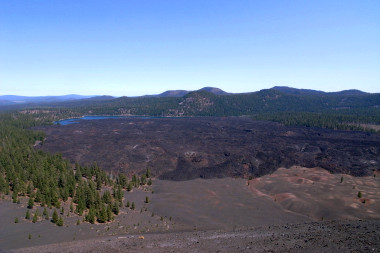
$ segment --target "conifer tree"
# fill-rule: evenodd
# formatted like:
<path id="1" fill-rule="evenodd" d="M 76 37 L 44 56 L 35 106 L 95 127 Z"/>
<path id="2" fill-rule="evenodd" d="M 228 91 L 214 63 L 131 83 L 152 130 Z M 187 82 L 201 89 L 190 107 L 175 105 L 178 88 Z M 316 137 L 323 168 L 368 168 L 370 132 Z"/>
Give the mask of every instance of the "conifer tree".
<path id="1" fill-rule="evenodd" d="M 17 192 L 14 191 L 12 194 L 12 201 L 13 203 L 17 203 L 17 199 L 18 195 Z"/>
<path id="2" fill-rule="evenodd" d="M 38 219 L 38 211 L 37 213 L 38 209 L 34 214 L 32 221 L 34 223 L 36 223 Z"/>
<path id="3" fill-rule="evenodd" d="M 133 183 L 134 182 L 130 181 L 127 187 L 127 191 L 130 192 L 133 188 Z"/>
<path id="4" fill-rule="evenodd" d="M 112 210 L 110 205 L 107 205 L 107 211 L 106 209 L 107 213 L 107 221 L 111 221 L 113 219 Z"/>
<path id="5" fill-rule="evenodd" d="M 59 219 L 58 214 L 56 209 L 55 208 L 52 216 L 52 222 L 56 224 L 58 220 Z"/>
<path id="6" fill-rule="evenodd" d="M 108 219 L 107 211 L 105 206 L 103 205 L 99 213 L 98 218 L 98 222 L 101 223 L 105 223 Z"/>
<path id="7" fill-rule="evenodd" d="M 146 176 L 144 173 L 141 177 L 140 183 L 141 185 L 145 185 L 147 182 Z"/>
<path id="8" fill-rule="evenodd" d="M 151 176 L 150 168 L 147 168 L 146 173 L 146 177 L 148 178 L 152 177 Z"/>
<path id="9" fill-rule="evenodd" d="M 114 201 L 112 205 L 112 212 L 116 215 L 120 214 L 119 213 L 119 203 L 116 201 Z"/>
<path id="10" fill-rule="evenodd" d="M 91 207 L 89 210 L 89 212 L 86 216 L 86 221 L 91 222 L 89 223 L 93 224 L 95 223 L 96 213 L 95 209 Z"/>
<path id="11" fill-rule="evenodd" d="M 57 226 L 63 226 L 64 222 L 64 220 L 62 216 L 59 216 L 59 217 L 56 223 Z"/>
<path id="12" fill-rule="evenodd" d="M 29 199 L 27 208 L 30 209 L 32 209 L 34 205 L 34 200 L 31 196 Z"/>
<path id="13" fill-rule="evenodd" d="M 111 195 L 109 191 L 107 189 L 103 194 L 102 198 L 104 203 L 109 204 L 111 203 Z"/>

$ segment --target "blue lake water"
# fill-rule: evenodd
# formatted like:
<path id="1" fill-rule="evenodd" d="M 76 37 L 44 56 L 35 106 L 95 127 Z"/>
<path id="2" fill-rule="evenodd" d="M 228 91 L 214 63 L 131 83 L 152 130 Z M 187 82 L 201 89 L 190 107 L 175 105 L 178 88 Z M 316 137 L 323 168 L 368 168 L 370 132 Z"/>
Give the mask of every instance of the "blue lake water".
<path id="1" fill-rule="evenodd" d="M 78 118 L 74 118 L 66 119 L 54 122 L 55 124 L 64 125 L 68 125 L 72 124 L 79 123 L 84 120 L 94 120 L 105 119 L 122 118 L 119 116 L 85 116 Z"/>
<path id="2" fill-rule="evenodd" d="M 74 118 L 66 119 L 54 122 L 54 124 L 64 125 L 68 125 L 72 124 L 79 123 L 84 120 L 93 120 L 112 119 L 116 119 L 135 118 L 140 118 L 145 119 L 156 118 L 160 118 L 158 117 L 152 117 L 134 116 L 85 116 L 78 118 Z"/>

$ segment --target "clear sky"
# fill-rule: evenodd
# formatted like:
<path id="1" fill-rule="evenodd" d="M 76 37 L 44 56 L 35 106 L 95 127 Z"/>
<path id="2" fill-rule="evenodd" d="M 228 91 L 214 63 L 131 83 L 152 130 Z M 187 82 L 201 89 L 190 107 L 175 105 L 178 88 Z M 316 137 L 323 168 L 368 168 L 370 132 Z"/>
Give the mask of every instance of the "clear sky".
<path id="1" fill-rule="evenodd" d="M 348 89 L 358 89 L 369 92 L 380 92 L 380 1 L 352 0 L 335 1 L 331 0 L 277 1 L 263 0 L 153 0 L 0 0 L 0 95 L 61 95 L 66 94 L 130 96 L 159 93 L 171 89 L 195 90 L 205 86 L 218 87 L 229 92 L 249 92 L 280 85 L 329 91 Z"/>

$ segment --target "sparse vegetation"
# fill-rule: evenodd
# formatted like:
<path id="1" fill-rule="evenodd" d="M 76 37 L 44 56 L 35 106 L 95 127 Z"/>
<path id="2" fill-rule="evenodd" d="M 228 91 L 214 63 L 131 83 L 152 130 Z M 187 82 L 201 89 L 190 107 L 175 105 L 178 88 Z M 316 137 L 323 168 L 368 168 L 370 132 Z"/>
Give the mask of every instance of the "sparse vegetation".
<path id="1" fill-rule="evenodd" d="M 33 216 L 32 221 L 34 223 L 36 223 L 38 219 L 38 211 L 37 209 Z"/>

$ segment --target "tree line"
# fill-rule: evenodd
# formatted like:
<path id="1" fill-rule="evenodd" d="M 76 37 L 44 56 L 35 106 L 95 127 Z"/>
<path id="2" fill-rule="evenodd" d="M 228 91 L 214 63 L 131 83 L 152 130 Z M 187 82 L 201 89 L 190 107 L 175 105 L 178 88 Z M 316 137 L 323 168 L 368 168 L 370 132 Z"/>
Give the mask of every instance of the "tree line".
<path id="1" fill-rule="evenodd" d="M 121 173 L 113 179 L 95 163 L 90 166 L 73 165 L 59 154 L 50 154 L 33 148 L 33 144 L 45 138 L 44 133 L 30 130 L 31 127 L 49 122 L 55 117 L 46 116 L 40 117 L 34 114 L 12 113 L 0 114 L 0 194 L 9 195 L 14 203 L 20 203 L 20 198 L 29 198 L 28 205 L 29 210 L 36 205 L 43 207 L 60 209 L 63 203 L 70 203 L 70 211 L 80 216 L 84 215 L 85 220 L 91 223 L 98 222 L 107 222 L 112 220 L 114 215 L 118 215 L 123 199 L 124 191 L 129 191 L 141 185 L 152 184 L 149 170 L 141 176 L 133 175 L 131 179 Z M 63 220 L 52 218 L 57 225 L 63 224 Z"/>

